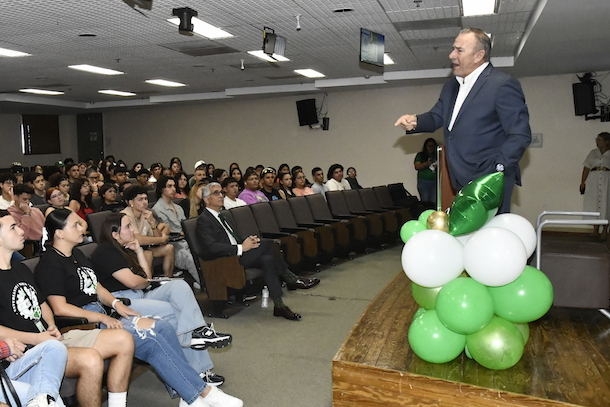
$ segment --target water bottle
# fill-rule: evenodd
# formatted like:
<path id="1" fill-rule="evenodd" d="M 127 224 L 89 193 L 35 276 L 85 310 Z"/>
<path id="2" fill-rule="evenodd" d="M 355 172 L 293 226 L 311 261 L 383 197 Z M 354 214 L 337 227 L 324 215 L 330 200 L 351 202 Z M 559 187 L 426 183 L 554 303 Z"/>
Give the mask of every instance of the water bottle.
<path id="1" fill-rule="evenodd" d="M 264 308 L 268 308 L 269 292 L 267 286 L 264 286 L 262 290 L 262 296 L 261 307 Z"/>

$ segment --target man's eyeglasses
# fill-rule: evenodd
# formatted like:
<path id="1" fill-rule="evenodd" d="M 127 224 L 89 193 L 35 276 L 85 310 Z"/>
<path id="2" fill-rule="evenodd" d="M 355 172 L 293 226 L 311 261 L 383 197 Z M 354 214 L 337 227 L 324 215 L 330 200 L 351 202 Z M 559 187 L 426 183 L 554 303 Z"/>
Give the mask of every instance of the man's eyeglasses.
<path id="1" fill-rule="evenodd" d="M 211 191 L 210 195 L 217 196 L 222 196 L 220 195 L 224 196 L 225 194 L 226 193 L 222 190 L 216 190 L 212 192 Z"/>

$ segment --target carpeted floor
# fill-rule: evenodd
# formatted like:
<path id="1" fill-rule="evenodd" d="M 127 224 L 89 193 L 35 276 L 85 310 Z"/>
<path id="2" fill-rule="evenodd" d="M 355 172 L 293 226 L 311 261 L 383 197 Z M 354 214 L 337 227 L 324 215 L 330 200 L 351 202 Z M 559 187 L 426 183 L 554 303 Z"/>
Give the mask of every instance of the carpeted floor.
<path id="1" fill-rule="evenodd" d="M 317 275 L 322 281 L 320 285 L 310 290 L 285 291 L 284 302 L 294 311 L 302 314 L 303 318 L 299 323 L 272 316 L 272 303 L 268 309 L 261 308 L 260 301 L 255 301 L 247 308 L 227 320 L 207 319 L 215 324 L 217 331 L 231 333 L 234 339 L 233 344 L 224 349 L 210 351 L 216 372 L 225 376 L 227 381 L 221 388 L 226 392 L 242 399 L 247 407 L 330 407 L 332 403 L 331 361 L 340 346 L 364 310 L 373 299 L 402 269 L 400 262 L 402 243 L 392 248 L 357 257 L 324 270 Z M 148 368 L 131 383 L 127 405 L 153 407 L 178 405 L 178 399 L 171 400 L 161 382 Z"/>

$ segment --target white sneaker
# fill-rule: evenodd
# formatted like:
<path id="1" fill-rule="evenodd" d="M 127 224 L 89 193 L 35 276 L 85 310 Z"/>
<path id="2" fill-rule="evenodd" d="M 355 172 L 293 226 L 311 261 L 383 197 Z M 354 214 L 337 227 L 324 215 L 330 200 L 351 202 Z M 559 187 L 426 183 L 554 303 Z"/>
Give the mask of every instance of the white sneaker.
<path id="1" fill-rule="evenodd" d="M 210 391 L 207 396 L 200 398 L 210 407 L 243 407 L 243 401 L 240 399 L 229 395 L 225 393 L 221 390 L 216 387 L 210 387 Z"/>
<path id="2" fill-rule="evenodd" d="M 185 400 L 181 398 L 179 403 L 179 407 L 209 407 L 209 405 L 203 401 L 204 400 L 200 397 L 199 397 L 193 402 L 194 403 L 189 405 Z"/>
<path id="3" fill-rule="evenodd" d="M 48 394 L 39 394 L 36 396 L 27 403 L 26 407 L 56 407 L 58 406 L 53 397 Z"/>

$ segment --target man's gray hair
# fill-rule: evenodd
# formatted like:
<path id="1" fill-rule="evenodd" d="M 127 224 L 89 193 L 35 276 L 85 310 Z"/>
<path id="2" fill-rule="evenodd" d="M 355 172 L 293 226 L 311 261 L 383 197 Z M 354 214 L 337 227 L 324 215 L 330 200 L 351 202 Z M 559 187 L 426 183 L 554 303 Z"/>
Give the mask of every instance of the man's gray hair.
<path id="1" fill-rule="evenodd" d="M 211 182 L 204 187 L 202 191 L 202 197 L 205 198 L 209 197 L 211 194 L 211 188 L 215 186 L 217 186 L 221 187 L 221 185 L 217 182 Z"/>
<path id="2" fill-rule="evenodd" d="M 482 50 L 484 51 L 484 61 L 489 61 L 490 57 L 491 47 L 491 41 L 488 35 L 482 30 L 478 28 L 468 27 L 470 28 L 465 28 L 460 31 L 460 34 L 474 33 L 477 44 L 477 51 Z"/>

